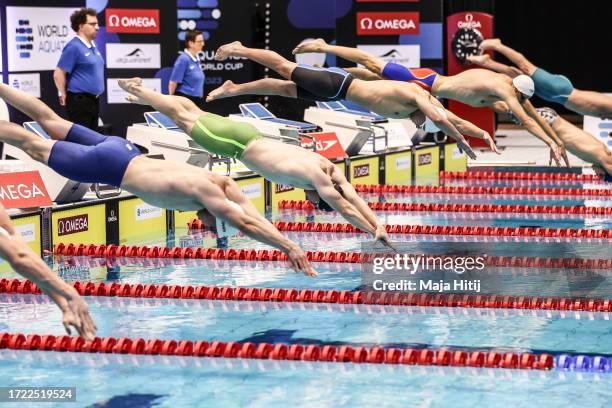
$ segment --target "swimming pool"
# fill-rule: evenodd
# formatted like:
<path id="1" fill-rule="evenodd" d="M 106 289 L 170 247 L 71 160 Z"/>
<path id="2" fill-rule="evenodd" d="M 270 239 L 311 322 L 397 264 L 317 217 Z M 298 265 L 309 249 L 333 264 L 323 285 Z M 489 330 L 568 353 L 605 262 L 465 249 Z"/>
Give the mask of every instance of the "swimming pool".
<path id="1" fill-rule="evenodd" d="M 77 406 L 163 406 L 174 407 L 229 406 L 475 406 L 512 406 L 607 405 L 612 395 L 612 372 L 583 365 L 562 367 L 558 355 L 583 355 L 590 362 L 594 356 L 612 357 L 610 313 L 594 311 L 380 305 L 298 302 L 279 302 L 91 296 L 86 298 L 102 337 L 267 344 L 367 347 L 389 349 L 491 351 L 556 355 L 556 365 L 551 371 L 420 365 L 401 365 L 147 355 L 81 353 L 0 349 L 2 383 L 7 386 L 77 386 Z M 360 265 L 348 263 L 314 263 L 320 275 L 312 279 L 290 271 L 282 262 L 215 259 L 180 259 L 68 256 L 48 257 L 49 263 L 65 280 L 140 285 L 177 285 L 353 291 L 361 289 Z M 393 240 L 403 242 L 411 252 L 427 254 L 486 254 L 493 257 L 612 259 L 612 240 L 604 239 L 408 234 L 393 234 Z M 612 274 L 608 268 L 592 268 L 488 265 L 483 273 L 502 283 L 499 295 L 516 296 L 611 298 Z M 611 229 L 612 215 L 472 212 L 409 212 L 377 211 L 380 220 L 389 224 Z M 0 298 L 0 332 L 59 336 L 64 334 L 58 309 L 44 297 L 34 295 L 2 294 Z M 612 207 L 610 196 L 585 199 L 559 196 L 525 196 L 521 197 L 429 194 L 367 194 L 368 201 L 395 201 L 545 205 Z M 359 252 L 364 234 L 300 232 L 287 232 L 304 250 Z M 216 243 L 211 234 L 183 229 L 166 241 L 144 236 L 136 238 L 144 245 L 210 247 Z M 345 222 L 335 214 L 289 209 L 268 214 L 274 221 Z M 271 249 L 244 237 L 230 238 L 230 249 Z"/>

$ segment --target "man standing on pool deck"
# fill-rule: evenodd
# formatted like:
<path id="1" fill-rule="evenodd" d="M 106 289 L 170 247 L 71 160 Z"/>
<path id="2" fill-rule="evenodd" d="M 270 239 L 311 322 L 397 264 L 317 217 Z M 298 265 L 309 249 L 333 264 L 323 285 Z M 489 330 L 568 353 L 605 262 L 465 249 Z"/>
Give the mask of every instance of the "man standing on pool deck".
<path id="1" fill-rule="evenodd" d="M 231 56 L 238 56 L 250 59 L 275 71 L 288 80 L 264 79 L 244 84 L 236 84 L 228 81 L 208 95 L 207 101 L 242 94 L 276 95 L 316 101 L 348 100 L 358 103 L 369 110 L 386 117 L 401 119 L 412 118 L 416 114 L 425 115 L 425 128 L 434 131 L 440 130 L 455 139 L 458 145 L 470 158 L 475 159 L 476 155 L 460 132 L 483 139 L 487 139 L 488 134 L 474 125 L 445 110 L 441 103 L 434 98 L 426 91 L 413 84 L 388 81 L 363 82 L 341 68 L 321 68 L 297 64 L 288 60 L 271 50 L 248 48 L 242 45 L 238 40 L 220 47 L 214 58 L 218 60 L 224 60 Z M 417 120 L 413 120 L 418 126 L 422 125 Z"/>
<path id="2" fill-rule="evenodd" d="M 73 326 L 84 340 L 93 340 L 97 328 L 89 314 L 87 305 L 77 292 L 75 288 L 65 282 L 49 268 L 46 264 L 24 241 L 14 227 L 6 210 L 0 204 L 0 258 L 6 260 L 16 272 L 34 283 L 44 293 L 52 299 L 60 309 L 63 315 L 63 324 L 68 334 L 72 334 L 69 327 Z"/>
<path id="3" fill-rule="evenodd" d="M 37 98 L 0 83 L 0 97 L 13 106 L 36 121 L 54 140 L 46 140 L 11 122 L 0 121 L 0 141 L 10 144 L 28 153 L 33 159 L 45 164 L 61 175 L 76 181 L 94 183 L 98 182 L 122 187 L 150 204 L 163 208 L 197 212 L 208 227 L 213 228 L 214 222 L 207 213 L 224 220 L 250 237 L 277 248 L 286 253 L 291 267 L 310 276 L 316 275 L 302 250 L 293 242 L 284 236 L 268 221 L 258 211 L 231 178 L 214 174 L 201 168 L 187 164 L 154 159 L 141 155 L 136 146 L 122 138 L 113 136 L 104 136 L 96 132 L 63 119 Z"/>
<path id="4" fill-rule="evenodd" d="M 588 115 L 608 119 L 612 119 L 612 97 L 598 92 L 575 89 L 569 79 L 562 75 L 554 75 L 541 68 L 534 65 L 522 54 L 503 44 L 500 39 L 486 39 L 478 46 L 482 50 L 490 50 L 498 52 L 508 58 L 518 69 L 511 67 L 517 73 L 511 77 L 521 74 L 529 75 L 535 83 L 535 94 L 544 100 L 560 104 L 568 109 L 583 115 Z M 470 62 L 497 71 L 499 71 L 490 65 L 497 63 L 489 57 L 479 56 L 475 58 L 470 58 Z"/>
<path id="5" fill-rule="evenodd" d="M 471 69 L 452 76 L 443 76 L 432 70 L 426 68 L 410 69 L 398 64 L 387 62 L 360 49 L 327 44 L 322 38 L 300 44 L 293 50 L 294 54 L 313 52 L 331 53 L 345 59 L 362 65 L 377 78 L 415 83 L 438 97 L 455 100 L 473 107 L 488 107 L 500 113 L 512 112 L 526 130 L 547 144 L 550 148 L 558 165 L 561 157 L 568 163 L 562 142 L 550 127 L 537 113 L 528 99 L 534 94 L 534 83 L 527 75 L 520 75 L 513 79 L 487 70 L 479 69 Z M 363 69 L 349 67 L 348 71 L 359 76 Z M 371 80 L 373 76 L 369 74 L 361 77 Z"/>
<path id="6" fill-rule="evenodd" d="M 389 240 L 384 226 L 380 225 L 372 211 L 334 164 L 322 156 L 297 146 L 287 144 L 274 140 L 263 138 L 254 126 L 246 123 L 236 122 L 224 117 L 203 111 L 186 98 L 164 95 L 143 87 L 140 78 L 119 81 L 120 87 L 134 96 L 128 98 L 131 102 L 149 105 L 173 119 L 175 123 L 205 149 L 216 154 L 238 159 L 250 169 L 278 184 L 291 185 L 305 190 L 306 195 L 316 208 L 326 211 L 336 210 L 353 225 L 365 232 L 369 233 L 384 244 L 389 245 Z"/>

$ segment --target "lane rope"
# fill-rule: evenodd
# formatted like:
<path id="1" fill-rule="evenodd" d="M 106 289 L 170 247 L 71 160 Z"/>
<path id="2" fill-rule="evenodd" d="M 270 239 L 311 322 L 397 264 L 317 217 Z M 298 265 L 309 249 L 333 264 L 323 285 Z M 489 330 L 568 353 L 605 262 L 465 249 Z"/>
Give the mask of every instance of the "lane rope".
<path id="1" fill-rule="evenodd" d="M 552 354 L 520 353 L 489 351 L 475 351 L 439 349 L 407 349 L 372 347 L 354 347 L 347 345 L 334 346 L 330 345 L 323 346 L 303 344 L 272 344 L 268 343 L 174 340 L 117 338 L 111 337 L 96 337 L 90 342 L 78 337 L 45 335 L 13 333 L 0 333 L 0 349 L 51 351 L 64 352 L 163 355 L 202 357 L 312 361 L 361 364 L 418 365 L 456 366 L 516 369 L 552 370 L 556 364 Z M 599 366 L 609 363 L 604 357 L 599 357 Z"/>
<path id="2" fill-rule="evenodd" d="M 488 186 L 484 187 L 472 186 L 422 186 L 400 185 L 354 185 L 357 192 L 364 193 L 375 193 L 382 194 L 386 193 L 437 194 L 462 194 L 485 195 L 547 195 L 570 196 L 589 196 L 610 198 L 611 194 L 610 189 L 559 188 L 561 187 L 496 187 Z"/>
<path id="3" fill-rule="evenodd" d="M 519 205 L 497 204 L 425 203 L 387 202 L 368 202 L 368 206 L 373 210 L 378 211 L 393 211 L 446 212 L 469 212 L 514 213 L 549 214 L 604 215 L 612 215 L 612 207 L 561 206 L 543 205 Z M 278 204 L 278 209 L 314 210 L 314 206 L 308 200 L 280 200 Z"/>
<path id="4" fill-rule="evenodd" d="M 237 260 L 252 261 L 286 261 L 286 254 L 278 250 L 232 249 L 175 247 L 108 245 L 60 243 L 54 246 L 53 254 L 64 256 L 82 256 L 106 258 L 115 258 L 130 257 L 139 258 L 190 259 Z M 564 268 L 579 269 L 612 269 L 612 259 L 547 258 L 539 257 L 522 257 L 486 256 L 484 262 L 485 266 L 502 267 Z M 305 251 L 308 261 L 318 262 L 358 264 L 368 262 L 380 254 L 336 251 Z M 417 257 L 422 255 L 406 254 L 412 257 Z"/>
<path id="5" fill-rule="evenodd" d="M 361 291 L 314 289 L 301 289 L 207 286 L 142 284 L 93 282 L 69 282 L 81 296 L 99 296 L 116 297 L 196 299 L 243 301 L 310 303 L 384 305 L 465 308 L 524 309 L 602 312 L 612 312 L 612 299 L 598 299 L 559 297 L 540 297 L 488 295 L 445 294 Z M 32 281 L 16 279 L 0 279 L 0 293 L 15 294 L 43 294 Z"/>
<path id="6" fill-rule="evenodd" d="M 556 180 L 587 181 L 601 181 L 600 177 L 594 174 L 562 173 L 523 172 L 498 172 L 476 171 L 457 172 L 449 171 L 439 171 L 440 178 L 453 179 L 495 179 L 499 180 L 503 179 L 518 180 Z"/>

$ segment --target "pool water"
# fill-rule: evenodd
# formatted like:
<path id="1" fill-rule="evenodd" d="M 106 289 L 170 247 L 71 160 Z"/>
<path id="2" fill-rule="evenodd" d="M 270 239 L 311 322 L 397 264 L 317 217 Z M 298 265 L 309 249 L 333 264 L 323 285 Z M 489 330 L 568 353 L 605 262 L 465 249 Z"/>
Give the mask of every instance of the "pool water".
<path id="1" fill-rule="evenodd" d="M 382 407 L 515 406 L 519 407 L 608 406 L 612 396 L 612 373 L 486 369 L 447 367 L 397 366 L 155 356 L 109 355 L 1 350 L 0 383 L 5 386 L 77 386 L 77 406 L 114 407 L 248 407 L 299 406 L 310 407 Z M 86 299 L 102 336 L 159 339 L 346 345 L 406 348 L 439 348 L 612 356 L 612 322 L 608 313 L 486 309 L 345 305 L 90 297 Z M 352 264 L 314 263 L 320 275 L 313 279 L 289 270 L 284 262 L 227 261 L 223 260 L 108 259 L 79 257 L 49 257 L 49 265 L 66 280 L 154 284 L 354 290 L 361 289 L 361 266 Z M 415 235 L 392 236 L 413 253 L 600 259 L 612 259 L 612 240 L 552 239 Z M 482 279 L 496 280 L 496 294 L 539 296 L 571 296 L 609 298 L 612 291 L 612 271 L 601 269 L 486 267 Z M 612 216 L 421 212 L 380 212 L 379 219 L 387 224 L 517 226 L 611 229 Z M 63 335 L 60 311 L 44 297 L 29 295 L 0 295 L 0 332 Z M 503 203 L 546 205 L 612 206 L 610 196 L 592 200 L 572 200 L 535 196 L 518 198 L 405 194 L 384 197 L 385 201 Z M 359 251 L 366 234 L 286 233 L 305 249 L 324 251 Z M 216 241 L 208 234 L 178 229 L 176 236 L 163 241 L 148 236 L 136 237 L 143 245 L 214 246 Z M 277 221 L 345 222 L 336 214 L 278 209 L 268 216 Z M 230 249 L 270 248 L 245 237 L 230 238 Z M 380 195 L 367 195 L 370 201 L 379 201 Z"/>

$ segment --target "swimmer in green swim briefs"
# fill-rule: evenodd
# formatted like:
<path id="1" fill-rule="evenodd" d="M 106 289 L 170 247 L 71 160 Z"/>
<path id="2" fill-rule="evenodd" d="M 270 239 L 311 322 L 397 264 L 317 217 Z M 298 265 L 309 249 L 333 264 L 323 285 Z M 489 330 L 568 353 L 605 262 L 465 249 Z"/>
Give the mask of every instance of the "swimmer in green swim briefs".
<path id="1" fill-rule="evenodd" d="M 127 99 L 131 102 L 149 105 L 168 116 L 200 145 L 212 153 L 237 158 L 250 169 L 277 184 L 290 185 L 305 190 L 307 198 L 319 209 L 326 211 L 336 210 L 350 223 L 361 230 L 370 234 L 377 240 L 390 247 L 389 239 L 383 225 L 379 224 L 376 217 L 365 201 L 359 196 L 340 170 L 331 162 L 322 156 L 297 146 L 262 137 L 253 125 L 236 122 L 224 117 L 202 111 L 189 100 L 183 97 L 164 95 L 144 87 L 140 78 L 119 80 L 119 86 L 132 95 Z"/>
<path id="2" fill-rule="evenodd" d="M 522 54 L 503 44 L 500 39 L 486 39 L 480 45 L 480 49 L 484 51 L 490 50 L 498 52 L 508 58 L 517 67 L 511 67 L 493 60 L 485 54 L 468 58 L 470 62 L 494 71 L 506 74 L 512 77 L 523 74 L 528 75 L 533 79 L 535 86 L 535 94 L 546 101 L 558 103 L 570 110 L 578 113 L 607 119 L 612 118 L 612 97 L 598 92 L 575 89 L 569 79 L 562 75 L 554 75 L 541 68 L 537 67 Z"/>

